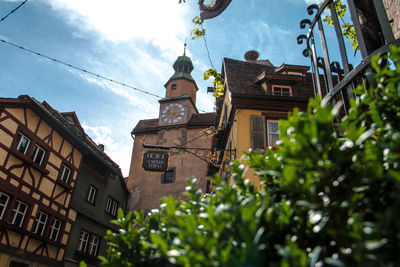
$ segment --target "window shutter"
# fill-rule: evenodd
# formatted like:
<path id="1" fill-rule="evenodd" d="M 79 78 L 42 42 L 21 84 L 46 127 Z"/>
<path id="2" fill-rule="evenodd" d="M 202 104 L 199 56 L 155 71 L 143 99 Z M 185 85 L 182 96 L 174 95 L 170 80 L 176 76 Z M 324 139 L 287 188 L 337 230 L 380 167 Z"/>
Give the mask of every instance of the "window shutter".
<path id="1" fill-rule="evenodd" d="M 250 118 L 250 130 L 251 148 L 254 149 L 263 149 L 266 147 L 265 140 L 265 117 L 263 116 L 252 115 Z"/>

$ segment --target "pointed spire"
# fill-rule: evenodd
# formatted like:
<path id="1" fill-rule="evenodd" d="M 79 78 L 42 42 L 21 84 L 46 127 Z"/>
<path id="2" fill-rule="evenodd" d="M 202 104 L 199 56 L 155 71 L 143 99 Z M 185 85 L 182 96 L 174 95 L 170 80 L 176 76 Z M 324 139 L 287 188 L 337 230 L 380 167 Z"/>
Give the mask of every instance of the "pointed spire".
<path id="1" fill-rule="evenodd" d="M 193 69 L 193 65 L 191 59 L 187 56 L 186 55 L 187 43 L 187 39 L 186 38 L 184 45 L 184 51 L 183 56 L 179 56 L 173 65 L 175 72 L 173 76 L 170 78 L 184 78 L 192 80 L 194 80 L 192 76 L 191 77 L 191 73 Z"/>

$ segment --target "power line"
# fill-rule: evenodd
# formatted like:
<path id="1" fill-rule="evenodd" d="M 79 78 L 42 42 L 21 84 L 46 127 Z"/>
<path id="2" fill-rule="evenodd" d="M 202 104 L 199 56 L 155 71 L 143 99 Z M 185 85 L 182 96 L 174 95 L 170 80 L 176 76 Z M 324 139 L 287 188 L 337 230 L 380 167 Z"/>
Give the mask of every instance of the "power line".
<path id="1" fill-rule="evenodd" d="M 143 93 L 162 99 L 163 97 L 144 90 L 136 88 L 137 87 L 131 86 L 126 84 L 106 77 L 76 66 L 51 57 L 29 49 L 15 44 L 5 40 L 4 39 L 0 39 L 0 41 L 11 46 L 13 46 L 21 49 L 22 50 L 32 53 L 38 56 L 43 57 L 54 62 L 61 64 L 80 71 L 97 77 L 108 81 L 140 92 Z"/>
<path id="2" fill-rule="evenodd" d="M 179 145 L 179 147 L 187 145 L 187 144 L 196 140 L 204 136 L 211 134 L 212 133 L 208 133 L 208 131 L 213 131 L 212 128 L 215 128 L 212 126 L 204 130 L 204 133 L 193 138 L 183 144 Z M 214 130 L 214 135 L 219 131 L 226 128 L 228 125 L 234 123 L 236 120 L 237 115 L 239 114 L 240 110 L 237 112 L 235 112 L 234 117 L 232 120 L 224 123 L 223 124 L 220 128 Z"/>
<path id="3" fill-rule="evenodd" d="M 6 19 L 6 18 L 17 10 L 27 2 L 29 0 L 26 0 L 21 3 L 21 4 L 11 11 L 5 16 L 1 19 L 0 18 L 0 22 L 1 22 Z"/>
<path id="4" fill-rule="evenodd" d="M 161 99 L 165 98 L 163 97 L 158 95 L 138 88 L 127 84 L 122 82 L 120 82 L 110 78 L 108 78 L 104 76 L 79 67 L 73 65 L 57 59 L 43 54 L 32 50 L 13 43 L 3 39 L 0 39 L 1 42 L 28 52 L 47 59 L 52 61 L 63 65 L 91 75 L 116 84 L 123 86 L 151 96 Z M 199 109 L 198 110 L 202 112 L 208 112 L 203 110 Z"/>

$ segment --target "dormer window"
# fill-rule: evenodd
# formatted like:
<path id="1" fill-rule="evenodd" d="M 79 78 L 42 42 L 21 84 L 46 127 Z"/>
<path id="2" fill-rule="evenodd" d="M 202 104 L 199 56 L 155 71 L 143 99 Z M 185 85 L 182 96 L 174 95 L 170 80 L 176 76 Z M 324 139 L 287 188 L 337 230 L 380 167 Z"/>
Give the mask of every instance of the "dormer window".
<path id="1" fill-rule="evenodd" d="M 275 96 L 292 96 L 292 92 L 291 87 L 287 86 L 273 86 L 272 89 L 272 94 Z"/>
<path id="2" fill-rule="evenodd" d="M 175 90 L 177 88 L 176 84 L 172 84 L 171 86 L 171 90 Z"/>

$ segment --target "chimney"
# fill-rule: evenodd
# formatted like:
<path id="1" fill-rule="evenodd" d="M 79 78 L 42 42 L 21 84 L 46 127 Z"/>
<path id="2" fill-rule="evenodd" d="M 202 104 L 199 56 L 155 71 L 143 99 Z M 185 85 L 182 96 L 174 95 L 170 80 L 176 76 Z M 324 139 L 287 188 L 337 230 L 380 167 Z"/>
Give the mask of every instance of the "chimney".
<path id="1" fill-rule="evenodd" d="M 98 146 L 101 151 L 104 152 L 104 144 L 99 144 Z"/>

